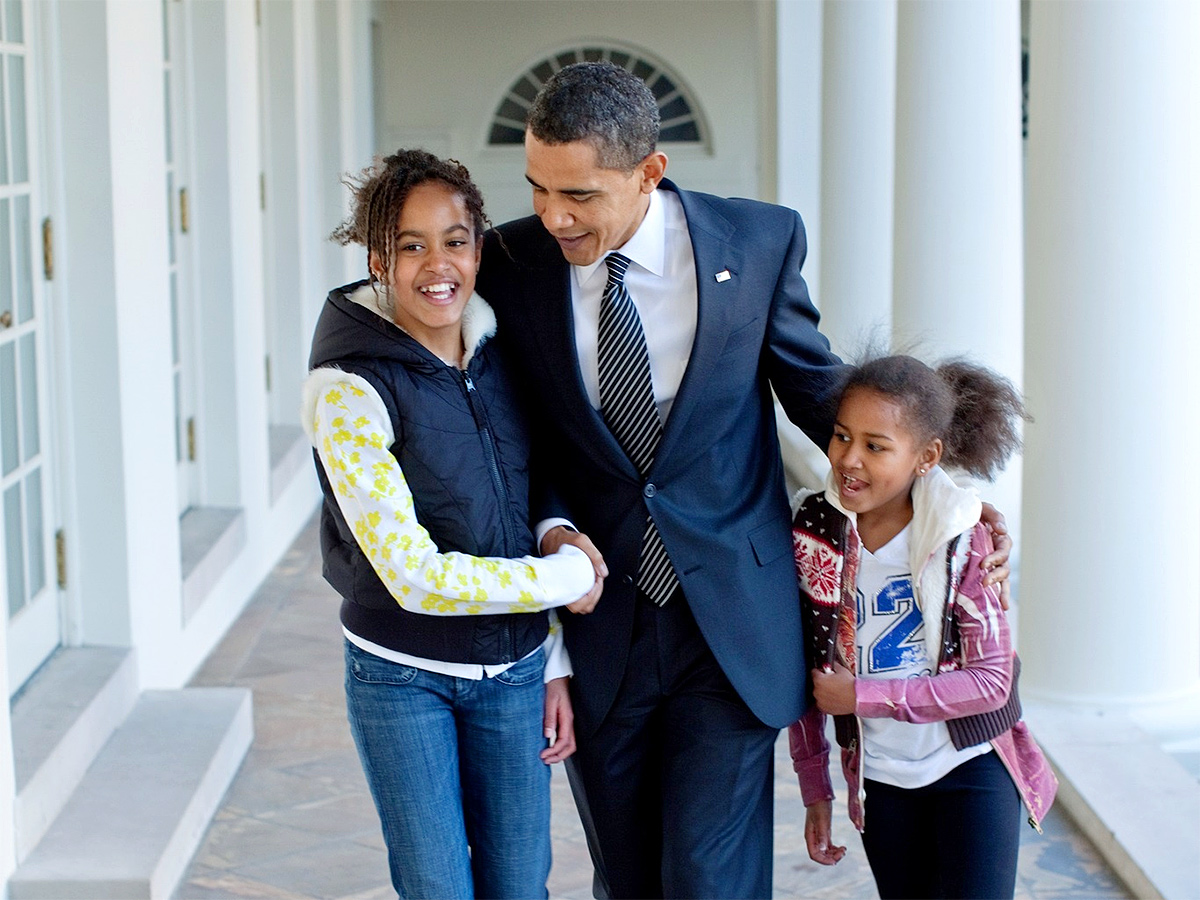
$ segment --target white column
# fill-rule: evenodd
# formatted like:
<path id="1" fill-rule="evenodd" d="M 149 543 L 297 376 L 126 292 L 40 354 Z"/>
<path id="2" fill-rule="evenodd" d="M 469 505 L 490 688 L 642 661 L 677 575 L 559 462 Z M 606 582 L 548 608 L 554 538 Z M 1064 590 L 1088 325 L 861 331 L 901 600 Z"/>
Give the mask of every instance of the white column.
<path id="1" fill-rule="evenodd" d="M 950 4 L 939 0 L 905 0 L 898 8 L 893 336 L 897 346 L 929 361 L 961 354 L 997 370 L 1020 386 L 1022 379 L 1022 263 L 1020 21 L 1018 0 Z M 1018 527 L 1021 519 L 1020 460 L 1015 459 L 993 485 L 981 485 L 981 494 L 1004 513 L 1017 544 L 1012 563 L 1016 568 L 1023 545 Z"/>
<path id="2" fill-rule="evenodd" d="M 800 212 L 805 225 L 809 251 L 802 270 L 813 300 L 819 309 L 823 308 L 820 266 L 823 241 L 820 208 L 822 168 L 821 139 L 822 21 L 825 5 L 821 0 L 779 0 L 775 5 L 775 53 L 776 189 L 773 200 Z M 820 488 L 828 465 L 823 448 L 817 448 L 777 407 L 776 416 L 783 460 L 790 485 Z"/>
<path id="3" fill-rule="evenodd" d="M 336 0 L 339 104 L 342 122 L 339 128 L 340 147 L 339 168 L 340 173 L 356 173 L 369 164 L 377 151 L 375 134 L 374 66 L 382 65 L 382 61 L 374 58 L 373 28 L 374 4 L 366 4 L 352 0 Z M 365 276 L 365 252 L 356 245 L 342 249 L 342 268 L 338 283 L 348 282 Z M 342 188 L 342 208 L 349 211 L 348 192 Z"/>
<path id="4" fill-rule="evenodd" d="M 822 283 L 820 302 L 822 331 L 841 355 L 852 359 L 873 341 L 886 343 L 890 336 L 893 268 L 893 218 L 895 141 L 897 0 L 825 0 L 824 9 L 821 152 L 821 208 L 822 238 L 819 248 Z"/>
<path id="5" fill-rule="evenodd" d="M 1195 51 L 1200 15 L 1196 4 L 1155 2 L 1033 3 L 1030 26 L 1026 367 L 1029 400 L 1038 421 L 1027 430 L 1024 607 L 1020 625 L 1028 694 L 1073 703 L 1126 703 L 1141 706 L 1200 695 L 1200 473 L 1196 460 L 1200 439 L 1199 271 L 1200 183 L 1197 176 L 1200 73 Z"/>
<path id="6" fill-rule="evenodd" d="M 900 341 L 918 340 L 924 353 L 968 352 L 1019 380 L 1021 363 L 1022 289 L 1020 26 L 1018 0 L 976 3 L 948 3 L 937 0 L 906 0 L 898 10 L 895 203 L 895 334 Z"/>
<path id="7" fill-rule="evenodd" d="M 820 306 L 820 256 L 815 249 L 821 246 L 820 198 L 821 160 L 820 154 L 821 46 L 823 4 L 817 0 L 780 0 L 776 5 L 776 50 L 777 190 L 775 202 L 799 211 L 804 221 L 808 243 L 808 255 L 803 268 L 803 273 L 814 301 Z"/>
<path id="8" fill-rule="evenodd" d="M 128 576 L 127 597 L 131 644 L 138 649 L 139 675 L 142 686 L 159 686 L 170 682 L 171 650 L 179 630 L 181 572 L 177 505 L 164 501 L 164 486 L 175 484 L 175 443 L 170 348 L 171 327 L 168 303 L 167 203 L 161 202 L 165 178 L 162 9 L 146 3 L 106 3 L 108 132 L 103 136 L 113 151 L 111 170 L 112 238 L 118 382 L 118 395 L 109 399 L 110 414 L 120 419 L 120 456 L 107 462 L 116 475 L 123 479 L 125 520 L 107 524 L 107 530 L 124 529 Z M 89 619 L 88 640 L 98 640 L 94 633 L 104 625 Z"/>

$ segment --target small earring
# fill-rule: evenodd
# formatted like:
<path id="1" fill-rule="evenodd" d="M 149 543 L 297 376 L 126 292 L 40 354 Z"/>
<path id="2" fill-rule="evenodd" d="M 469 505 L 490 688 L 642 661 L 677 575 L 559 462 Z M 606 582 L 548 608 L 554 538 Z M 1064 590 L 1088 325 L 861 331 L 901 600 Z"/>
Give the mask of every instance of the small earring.
<path id="1" fill-rule="evenodd" d="M 928 469 L 925 467 L 921 467 L 919 470 L 919 474 L 923 476 L 923 475 L 927 474 Z"/>

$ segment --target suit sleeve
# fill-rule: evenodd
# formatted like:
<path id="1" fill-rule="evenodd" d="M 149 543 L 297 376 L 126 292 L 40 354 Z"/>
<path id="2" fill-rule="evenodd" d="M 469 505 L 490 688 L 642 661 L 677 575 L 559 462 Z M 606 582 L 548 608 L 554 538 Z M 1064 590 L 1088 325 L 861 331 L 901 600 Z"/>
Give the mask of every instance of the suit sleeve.
<path id="1" fill-rule="evenodd" d="M 799 215 L 789 210 L 792 227 L 787 249 L 775 288 L 768 321 L 764 359 L 769 379 L 786 414 L 819 447 L 826 448 L 832 433 L 832 425 L 845 368 L 830 348 L 828 340 L 818 330 L 819 314 L 811 301 L 806 283 L 801 273 L 807 250 L 805 231 Z"/>

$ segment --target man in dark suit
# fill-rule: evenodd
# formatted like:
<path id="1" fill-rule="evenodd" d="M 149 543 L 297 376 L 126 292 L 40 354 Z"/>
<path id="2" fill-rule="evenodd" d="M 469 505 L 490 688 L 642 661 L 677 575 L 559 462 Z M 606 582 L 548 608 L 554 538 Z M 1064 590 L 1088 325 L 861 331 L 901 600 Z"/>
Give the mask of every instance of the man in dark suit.
<path id="1" fill-rule="evenodd" d="M 564 628 L 575 673 L 573 692 L 579 748 L 567 768 L 594 862 L 597 897 L 769 897 L 771 893 L 773 748 L 778 730 L 803 714 L 808 689 L 788 505 L 774 417 L 772 389 L 789 417 L 822 447 L 828 444 L 840 364 L 822 334 L 800 270 L 807 250 L 803 225 L 796 212 L 775 205 L 683 191 L 664 178 L 668 158 L 656 149 L 659 111 L 642 80 L 609 63 L 585 63 L 563 69 L 545 86 L 529 112 L 525 156 L 536 216 L 503 225 L 486 236 L 478 289 L 497 311 L 499 333 L 532 416 L 537 470 L 551 488 L 539 505 L 549 519 L 539 531 L 543 553 L 577 539 L 566 519 L 592 538 L 598 572 L 608 571 L 600 603 L 590 616 L 565 616 Z M 642 391 L 650 409 L 634 427 L 627 423 Z"/>

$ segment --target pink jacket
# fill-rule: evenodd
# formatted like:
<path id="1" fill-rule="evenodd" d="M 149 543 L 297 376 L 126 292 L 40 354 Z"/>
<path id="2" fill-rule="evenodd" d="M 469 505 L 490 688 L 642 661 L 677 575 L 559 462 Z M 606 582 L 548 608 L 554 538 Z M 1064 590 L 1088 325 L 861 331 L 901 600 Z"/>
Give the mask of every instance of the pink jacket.
<path id="1" fill-rule="evenodd" d="M 948 600 L 959 631 L 959 653 L 937 675 L 902 679 L 857 679 L 853 733 L 842 749 L 842 766 L 849 790 L 849 815 L 857 830 L 864 829 L 861 717 L 885 717 L 917 723 L 951 720 L 990 712 L 1004 706 L 1012 686 L 1013 656 L 1009 626 L 995 589 L 983 587 L 981 561 L 992 549 L 990 534 L 978 521 L 979 505 L 973 493 L 958 488 L 938 468 L 914 485 L 914 517 L 910 543 L 914 593 L 924 616 L 927 653 L 931 659 L 942 659 L 942 623 Z M 835 490 L 828 489 L 823 503 L 802 506 L 793 524 L 794 547 L 804 603 L 829 609 L 854 596 L 860 545 L 854 525 L 854 515 L 840 507 Z M 990 742 L 1013 779 L 1028 812 L 1030 824 L 1037 830 L 1054 797 L 1058 782 L 1022 720 Z M 825 736 L 825 715 L 813 704 L 803 718 L 789 727 L 791 753 L 805 805 L 834 798 L 828 768 L 829 746 Z M 852 616 L 841 617 L 835 644 L 840 663 L 854 670 Z M 811 510 L 833 506 L 843 538 L 834 534 L 827 522 L 814 523 Z M 949 573 L 945 564 L 951 541 L 961 533 Z"/>

